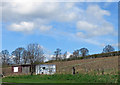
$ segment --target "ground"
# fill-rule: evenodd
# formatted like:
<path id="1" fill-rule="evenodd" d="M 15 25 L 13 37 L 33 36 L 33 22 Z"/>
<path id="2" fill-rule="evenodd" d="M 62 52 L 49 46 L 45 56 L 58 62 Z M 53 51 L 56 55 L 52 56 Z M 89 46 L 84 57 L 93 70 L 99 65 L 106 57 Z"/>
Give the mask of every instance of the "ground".
<path id="1" fill-rule="evenodd" d="M 75 60 L 67 61 L 58 61 L 50 63 L 45 63 L 48 64 L 55 64 L 57 68 L 57 73 L 71 74 L 72 72 L 72 68 L 75 67 L 76 71 L 76 72 L 81 73 L 90 73 L 88 74 L 92 73 L 91 74 L 95 73 L 95 72 L 99 74 L 99 73 L 101 74 L 104 69 L 104 73 L 107 74 L 117 74 L 118 68 L 118 57 L 120 56 L 112 56 L 110 57 L 105 57 L 90 59 Z"/>
<path id="2" fill-rule="evenodd" d="M 48 64 L 55 64 L 57 66 L 57 70 L 56 74 L 52 75 L 34 75 L 32 76 L 28 75 L 24 75 L 10 76 L 3 78 L 3 82 L 12 83 L 117 83 L 118 77 L 118 56 L 114 56 L 112 57 L 107 57 L 91 59 L 76 60 L 68 61 L 58 61 L 50 63 L 45 63 Z M 73 75 L 72 74 L 72 67 L 75 67 L 77 74 Z M 8 71 L 7 69 L 6 71 Z"/>
<path id="3" fill-rule="evenodd" d="M 54 75 L 32 75 L 34 76 L 28 75 L 14 76 L 3 78 L 3 82 L 16 83 L 117 83 L 118 77 L 118 75 L 97 75 L 81 74 L 72 75 L 70 74 L 56 74 Z"/>

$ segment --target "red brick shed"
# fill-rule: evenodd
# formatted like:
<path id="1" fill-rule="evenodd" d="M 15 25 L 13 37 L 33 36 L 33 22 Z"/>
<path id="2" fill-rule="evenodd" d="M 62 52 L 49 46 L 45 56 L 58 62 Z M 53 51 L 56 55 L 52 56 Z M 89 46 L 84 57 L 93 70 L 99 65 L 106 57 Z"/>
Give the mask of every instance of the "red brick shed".
<path id="1" fill-rule="evenodd" d="M 22 71 L 22 66 L 18 65 L 14 66 L 12 66 L 12 72 L 15 73 L 21 73 Z"/>

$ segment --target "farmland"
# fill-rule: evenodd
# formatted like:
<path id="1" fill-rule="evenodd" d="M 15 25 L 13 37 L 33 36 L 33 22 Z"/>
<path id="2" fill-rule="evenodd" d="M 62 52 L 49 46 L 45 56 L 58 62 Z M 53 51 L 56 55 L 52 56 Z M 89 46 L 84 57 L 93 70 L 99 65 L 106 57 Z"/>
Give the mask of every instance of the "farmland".
<path id="1" fill-rule="evenodd" d="M 87 59 L 79 60 L 63 61 L 56 61 L 49 63 L 44 63 L 47 64 L 55 64 L 57 68 L 56 69 L 56 74 L 52 75 L 32 75 L 34 76 L 26 75 L 16 75 L 10 76 L 3 78 L 3 82 L 16 83 L 117 83 L 118 77 L 118 57 L 120 56 L 114 56 L 112 57 L 105 57 L 101 58 Z M 72 75 L 72 67 L 75 67 L 76 70 L 76 74 L 74 75 Z"/>
<path id="2" fill-rule="evenodd" d="M 48 64 L 55 64 L 57 67 L 57 73 L 67 74 L 71 74 L 72 72 L 72 67 L 75 67 L 76 71 L 76 72 L 80 73 L 84 73 L 95 74 L 93 73 L 101 74 L 101 73 L 103 70 L 105 74 L 117 74 L 118 70 L 118 56 L 114 56 L 112 57 L 105 57 L 101 58 L 87 59 L 79 60 L 65 61 L 58 61 L 50 63 L 45 63 Z"/>

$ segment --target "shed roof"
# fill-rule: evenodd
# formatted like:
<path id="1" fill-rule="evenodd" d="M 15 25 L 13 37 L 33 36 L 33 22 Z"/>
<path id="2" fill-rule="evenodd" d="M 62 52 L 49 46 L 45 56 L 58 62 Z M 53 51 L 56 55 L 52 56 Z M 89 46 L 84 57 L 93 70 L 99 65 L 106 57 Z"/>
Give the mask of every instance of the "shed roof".
<path id="1" fill-rule="evenodd" d="M 19 64 L 15 65 L 11 65 L 14 67 L 15 66 L 31 66 L 31 64 Z"/>

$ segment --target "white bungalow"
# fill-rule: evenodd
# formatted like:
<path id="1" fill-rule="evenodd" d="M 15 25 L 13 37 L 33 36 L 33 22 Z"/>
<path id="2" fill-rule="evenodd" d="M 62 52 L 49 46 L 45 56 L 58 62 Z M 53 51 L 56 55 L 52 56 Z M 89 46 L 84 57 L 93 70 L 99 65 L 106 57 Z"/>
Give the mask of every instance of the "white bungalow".
<path id="1" fill-rule="evenodd" d="M 44 64 L 40 64 L 42 65 L 36 65 L 36 75 L 39 74 L 49 74 L 47 75 L 52 74 L 56 73 L 56 65 Z"/>

